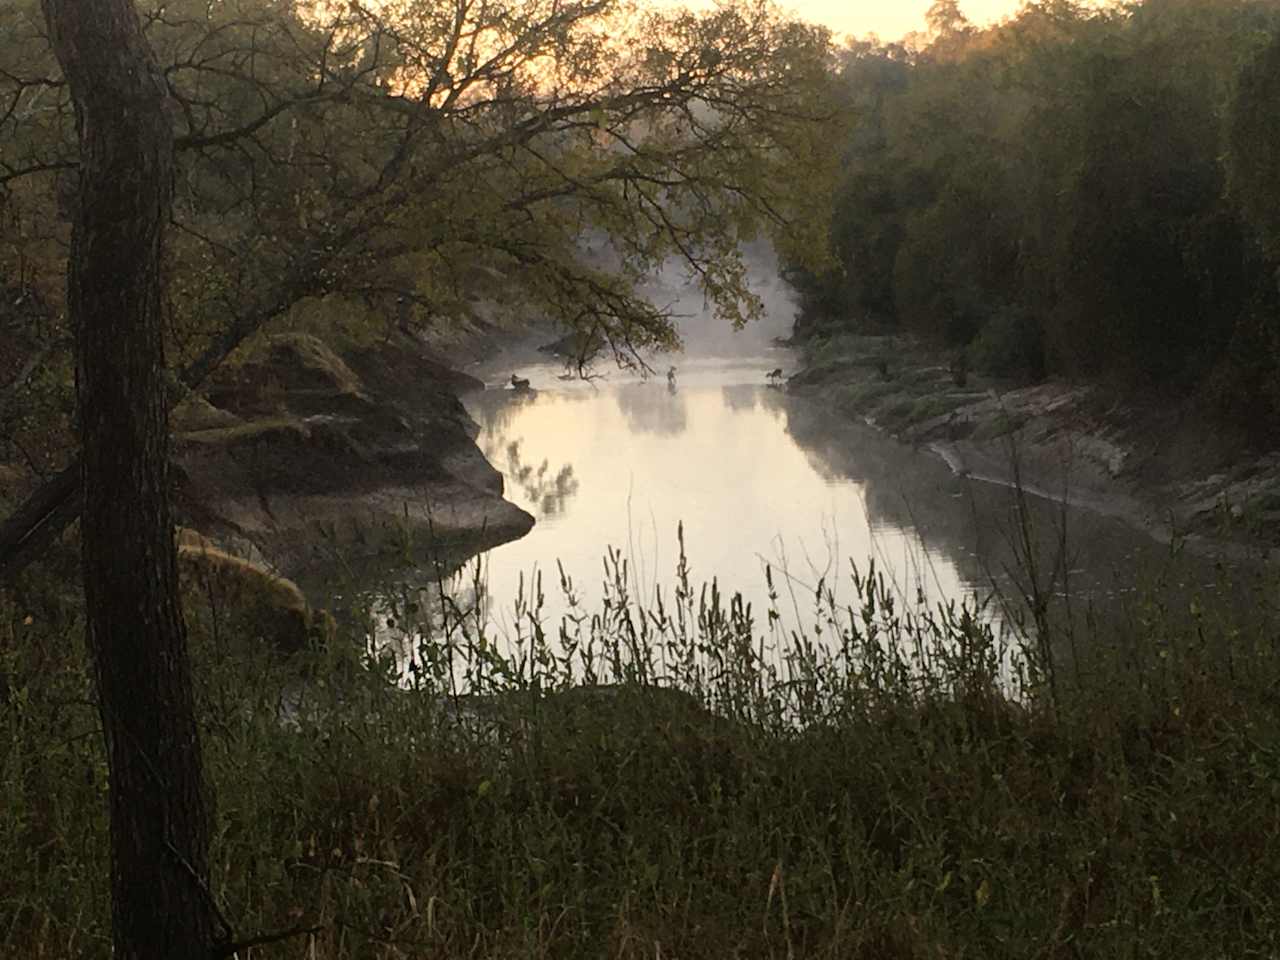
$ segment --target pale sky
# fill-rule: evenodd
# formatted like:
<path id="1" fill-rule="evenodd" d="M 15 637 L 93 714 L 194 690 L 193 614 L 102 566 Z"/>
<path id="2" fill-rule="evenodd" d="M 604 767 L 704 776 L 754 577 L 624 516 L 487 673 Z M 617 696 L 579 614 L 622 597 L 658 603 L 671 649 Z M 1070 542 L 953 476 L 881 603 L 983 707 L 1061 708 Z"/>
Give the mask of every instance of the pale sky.
<path id="1" fill-rule="evenodd" d="M 777 0 L 780 7 L 793 11 L 802 19 L 827 26 L 837 34 L 850 34 L 862 37 L 874 32 L 884 41 L 901 39 L 907 32 L 925 29 L 925 15 L 933 0 Z M 1022 5 L 1020 0 L 961 0 L 960 5 L 968 19 L 978 25 L 984 25 L 1013 13 Z"/>

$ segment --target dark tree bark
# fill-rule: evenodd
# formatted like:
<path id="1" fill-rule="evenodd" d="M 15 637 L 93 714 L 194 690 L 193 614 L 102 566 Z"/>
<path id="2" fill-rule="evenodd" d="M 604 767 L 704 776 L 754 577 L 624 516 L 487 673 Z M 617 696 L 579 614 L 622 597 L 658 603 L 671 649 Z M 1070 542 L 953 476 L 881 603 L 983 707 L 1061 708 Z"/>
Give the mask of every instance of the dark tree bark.
<path id="1" fill-rule="evenodd" d="M 70 86 L 75 106 L 81 157 L 79 195 L 68 270 L 68 310 L 76 338 L 77 397 L 81 437 L 83 506 L 81 524 L 88 633 L 109 765 L 114 955 L 125 960 L 210 957 L 214 952 L 215 912 L 207 890 L 208 828 L 184 624 L 178 601 L 176 559 L 168 491 L 168 438 L 161 309 L 161 247 L 171 205 L 173 137 L 164 88 L 130 0 L 42 0 L 54 50 Z"/>

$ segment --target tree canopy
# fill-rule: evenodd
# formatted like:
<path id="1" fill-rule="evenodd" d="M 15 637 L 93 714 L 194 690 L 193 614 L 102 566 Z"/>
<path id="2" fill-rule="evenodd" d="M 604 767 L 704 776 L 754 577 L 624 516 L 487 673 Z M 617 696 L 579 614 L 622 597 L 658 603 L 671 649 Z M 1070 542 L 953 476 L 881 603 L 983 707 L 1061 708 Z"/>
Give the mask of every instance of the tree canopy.
<path id="1" fill-rule="evenodd" d="M 338 301 L 383 323 L 444 324 L 505 311 L 590 332 L 626 360 L 645 348 L 676 346 L 679 334 L 670 317 L 636 293 L 636 284 L 660 262 L 681 257 L 723 319 L 742 324 L 759 308 L 745 287 L 737 243 L 764 228 L 792 258 L 821 251 L 824 139 L 831 117 L 826 31 L 788 21 L 766 3 L 729 3 L 704 13 L 658 13 L 611 0 L 456 0 L 446 3 L 405 0 L 374 4 L 174 0 L 137 5 L 173 102 L 176 161 L 174 214 L 167 253 L 172 361 L 187 383 L 196 383 L 234 347 L 266 324 L 317 303 Z M 9 0 L 0 11 L 0 279 L 31 308 L 4 316 L 4 334 L 20 357 L 64 339 L 61 288 L 77 158 L 68 90 L 51 55 L 35 0 Z M 68 454 L 36 439 L 65 434 L 49 426 L 68 417 L 66 354 L 55 350 L 34 370 L 0 370 L 0 389 L 23 382 L 6 397 L 6 431 L 47 471 Z"/>
<path id="2" fill-rule="evenodd" d="M 742 325 L 756 308 L 744 282 L 738 244 L 766 224 L 793 256 L 802 249 L 794 188 L 821 155 L 816 114 L 825 73 L 826 34 L 783 21 L 765 4 L 661 16 L 605 0 L 473 0 L 327 4 L 242 0 L 135 5 L 129 0 L 20 0 L 0 11 L 0 213 L 8 227 L 0 254 L 0 337 L 22 366 L 1 371 L 6 434 L 34 471 L 70 459 L 5 525 L 5 554 L 79 499 L 86 624 L 110 780 L 114 949 L 120 957 L 223 956 L 239 949 L 208 888 L 208 823 L 195 704 L 179 599 L 169 471 L 168 412 L 180 385 L 192 387 L 261 327 L 319 300 L 367 305 L 369 314 L 401 325 L 457 322 L 471 312 L 510 304 L 608 343 L 623 361 L 679 341 L 671 318 L 636 292 L 640 279 L 673 256 L 683 259 L 723 318 Z M 71 458 L 70 403 L 72 390 L 80 456 Z M 57 354 L 74 358 L 75 382 L 51 362 Z"/>
<path id="3" fill-rule="evenodd" d="M 1275 413 L 1277 231 L 1274 112 L 1280 8 L 1265 0 L 1157 0 L 1100 7 L 1059 0 L 1029 3 L 1003 23 L 979 31 L 965 23 L 953 3 L 934 4 L 929 35 L 908 45 L 853 44 L 843 53 L 839 101 L 853 119 L 843 149 L 829 244 L 836 265 L 822 272 L 795 271 L 811 316 L 849 326 L 913 329 L 968 350 L 979 365 L 1000 374 L 1100 377 L 1200 398 L 1264 431 Z"/>

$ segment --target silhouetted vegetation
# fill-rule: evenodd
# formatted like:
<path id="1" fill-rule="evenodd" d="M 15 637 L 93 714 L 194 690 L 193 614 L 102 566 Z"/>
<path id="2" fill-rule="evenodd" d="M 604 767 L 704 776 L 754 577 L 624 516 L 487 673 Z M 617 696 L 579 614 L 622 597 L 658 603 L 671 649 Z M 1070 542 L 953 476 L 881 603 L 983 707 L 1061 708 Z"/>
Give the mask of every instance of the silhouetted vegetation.
<path id="1" fill-rule="evenodd" d="M 1280 179 L 1274 159 L 1280 132 L 1275 106 L 1280 85 L 1280 8 L 1258 0 L 1155 0 L 1100 9 L 1052 0 L 1028 5 L 1004 24 L 976 30 L 947 2 L 934 5 L 929 35 L 898 44 L 856 43 L 847 48 L 841 69 L 843 105 L 853 117 L 829 240 L 836 264 L 825 272 L 793 272 L 806 306 L 801 334 L 823 327 L 909 330 L 966 349 L 976 369 L 1037 380 L 1046 375 L 1084 376 L 1199 398 L 1222 414 L 1250 420 L 1261 434 L 1279 411 L 1276 270 L 1280 263 Z"/>
<path id="2" fill-rule="evenodd" d="M 12 956 L 111 956 L 111 880 L 141 875 L 111 850 L 108 793 L 137 821 L 116 835 L 144 839 L 199 912 L 197 939 L 225 955 L 558 957 L 1276 955 L 1280 869 L 1280 653 L 1272 582 L 1230 617 L 1205 611 L 1195 596 L 1136 605 L 1117 640 L 1099 627 L 1086 656 L 1065 661 L 1024 525 L 1025 627 L 998 636 L 982 608 L 905 606 L 883 577 L 856 571 L 852 606 L 817 586 L 810 629 L 789 627 L 775 595 L 765 610 L 691 579 L 682 556 L 670 591 L 639 604 L 620 552 L 608 554 L 604 600 L 588 609 L 562 572 L 570 616 L 544 627 L 539 579 L 511 639 L 488 629 L 482 592 L 415 584 L 388 598 L 347 593 L 330 620 L 279 580 L 293 641 L 279 650 L 278 610 L 242 603 L 184 564 L 192 669 L 179 712 L 100 693 L 103 665 L 142 677 L 141 661 L 102 639 L 95 673 L 85 622 L 159 569 L 179 589 L 169 551 L 168 478 L 112 498 L 148 515 L 144 562 L 132 563 L 88 506 L 90 600 L 79 596 L 74 541 L 53 536 L 78 511 L 75 426 L 95 427 L 74 405 L 73 318 L 64 293 L 72 220 L 115 209 L 87 201 L 80 135 L 114 126 L 76 121 L 71 86 L 53 59 L 45 12 L 75 24 L 70 2 L 14 0 L 0 9 L 0 499 L 7 512 L 35 489 L 12 543 L 53 527 L 52 545 L 0 595 L 0 945 Z M 194 391 L 241 345 L 289 344 L 324 390 L 361 405 L 355 374 L 303 331 L 321 330 L 355 343 L 503 327 L 536 314 L 623 358 L 679 341 L 672 314 L 641 296 L 643 279 L 673 257 L 688 267 L 726 323 L 755 316 L 739 245 L 763 231 L 780 246 L 815 327 L 912 331 L 948 344 L 951 360 L 934 381 L 966 389 L 971 370 L 1008 376 L 1083 375 L 1199 399 L 1267 439 L 1280 411 L 1278 366 L 1280 6 L 1261 0 L 1151 0 L 1100 11 L 1048 0 L 989 30 L 971 28 L 953 0 L 934 3 L 927 39 L 849 47 L 831 94 L 827 36 L 756 4 L 636 18 L 605 3 L 318 5 L 177 0 L 145 13 L 145 38 L 165 83 L 161 174 L 133 176 L 127 164 L 112 186 L 162 188 L 144 312 L 171 352 L 146 363 L 153 415 L 174 399 L 222 420 L 191 443 L 296 434 L 294 410 L 249 425 Z M 126 714 L 140 732 L 203 743 L 188 765 L 216 801 L 187 805 L 200 843 L 184 852 L 179 821 L 141 806 L 166 788 L 121 786 L 108 749 L 140 744 L 133 765 L 151 777 L 175 751 L 110 723 Z M 572 469 L 526 464 L 511 445 L 511 475 L 548 516 L 576 495 Z M 888 349 L 859 359 L 878 373 L 856 390 L 887 395 L 917 374 Z M 820 253 L 831 142 L 843 148 L 826 269 Z M 157 605 L 141 601 L 113 619 L 113 636 L 136 637 Z M 925 394 L 895 399 L 900 419 L 943 417 L 947 408 Z M 272 377 L 241 353 L 236 383 L 275 397 Z M 132 916 L 181 914 L 135 882 Z M 230 554 L 201 549 L 202 562 L 246 574 Z M 137 244 L 103 246 L 135 267 Z M 167 662 L 186 664 L 186 640 L 174 641 Z"/>
<path id="3" fill-rule="evenodd" d="M 742 598 L 690 582 L 685 562 L 659 599 L 640 604 L 620 555 L 612 554 L 603 602 L 544 629 L 535 583 L 514 638 L 482 627 L 480 592 L 410 583 L 367 603 L 348 601 L 338 641 L 285 658 L 257 638 L 257 621 L 194 590 L 186 599 L 209 779 L 216 786 L 210 891 L 222 914 L 240 929 L 308 931 L 253 956 L 780 957 L 1273 956 L 1278 940 L 1280 729 L 1274 583 L 1263 583 L 1247 621 L 1221 619 L 1188 596 L 1185 603 L 1135 603 L 1122 643 L 1095 635 L 1087 661 L 1064 660 L 1051 624 L 1028 617 L 1026 630 L 1000 638 L 969 608 L 922 609 L 906 602 L 875 567 L 858 576 L 849 610 L 821 588 L 809 597 L 820 631 L 790 633 L 786 598 L 754 613 Z M 6 955 L 106 957 L 110 952 L 103 752 L 79 638 L 82 610 L 44 566 L 27 575 L 21 596 L 0 598 L 0 789 L 0 944 Z M 364 644 L 391 622 L 399 642 Z"/>

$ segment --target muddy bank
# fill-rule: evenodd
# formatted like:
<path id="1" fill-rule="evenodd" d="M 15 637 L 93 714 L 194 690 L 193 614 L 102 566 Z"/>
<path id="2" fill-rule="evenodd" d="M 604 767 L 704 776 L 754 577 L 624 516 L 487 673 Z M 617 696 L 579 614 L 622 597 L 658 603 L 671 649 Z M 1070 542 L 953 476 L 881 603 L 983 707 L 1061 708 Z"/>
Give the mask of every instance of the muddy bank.
<path id="1" fill-rule="evenodd" d="M 1101 386 L 1054 381 L 1031 386 L 1003 383 L 956 367 L 949 355 L 904 337 L 842 335 L 804 345 L 805 367 L 788 380 L 789 390 L 940 456 L 956 472 L 989 482 L 1021 485 L 1029 491 L 1121 518 L 1166 542 L 1175 539 L 1207 552 L 1265 556 L 1280 544 L 1280 453 L 1251 450 L 1242 431 L 1207 419 L 1189 401 L 1174 403 L 1160 397 L 1122 396 Z"/>
<path id="2" fill-rule="evenodd" d="M 176 498 L 181 520 L 241 555 L 261 560 L 290 577 L 329 567 L 357 568 L 466 555 L 525 534 L 534 518 L 502 498 L 503 480 L 473 444 L 478 430 L 457 397 L 484 384 L 451 369 L 412 336 L 400 334 L 373 345 L 335 349 L 312 335 L 284 334 L 267 339 L 249 356 L 219 371 L 203 394 L 188 398 L 175 413 L 174 459 L 179 478 Z"/>

